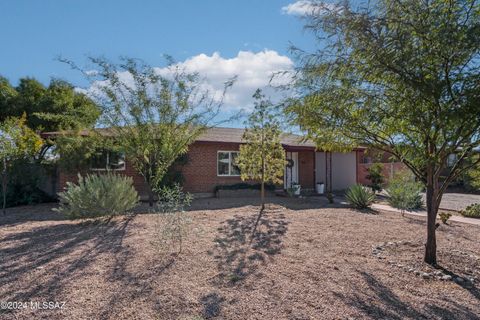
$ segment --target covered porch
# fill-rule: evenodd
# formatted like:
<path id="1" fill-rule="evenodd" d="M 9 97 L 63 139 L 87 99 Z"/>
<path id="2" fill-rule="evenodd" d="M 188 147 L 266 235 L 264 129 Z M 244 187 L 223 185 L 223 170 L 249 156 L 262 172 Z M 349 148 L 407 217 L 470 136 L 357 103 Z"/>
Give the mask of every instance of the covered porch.
<path id="1" fill-rule="evenodd" d="M 343 153 L 339 152 L 330 152 L 316 151 L 315 148 L 305 147 L 285 147 L 287 163 L 284 176 L 284 190 L 291 188 L 295 184 L 300 184 L 302 193 L 316 193 L 316 187 L 317 183 L 323 183 L 325 192 L 338 191 L 343 190 L 357 183 L 358 170 L 357 166 L 358 160 L 358 150 Z"/>

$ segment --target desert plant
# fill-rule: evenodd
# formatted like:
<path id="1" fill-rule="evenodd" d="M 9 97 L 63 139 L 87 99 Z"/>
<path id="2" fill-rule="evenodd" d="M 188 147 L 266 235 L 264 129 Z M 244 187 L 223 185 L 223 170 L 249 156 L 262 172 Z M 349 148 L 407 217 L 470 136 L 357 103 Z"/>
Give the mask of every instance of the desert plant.
<path id="1" fill-rule="evenodd" d="M 472 204 L 468 206 L 463 210 L 460 212 L 463 216 L 473 218 L 480 218 L 480 203 L 475 203 L 477 204 Z"/>
<path id="2" fill-rule="evenodd" d="M 452 215 L 451 213 L 443 212 L 442 211 L 439 215 L 440 218 L 443 224 L 447 224 L 448 221 Z"/>
<path id="3" fill-rule="evenodd" d="M 333 193 L 329 192 L 327 194 L 326 192 L 326 197 L 329 203 L 332 204 L 334 203 L 334 197 Z"/>
<path id="4" fill-rule="evenodd" d="M 366 177 L 371 183 L 369 186 L 374 192 L 382 190 L 382 186 L 384 182 L 383 169 L 383 165 L 380 163 L 373 163 L 368 169 L 368 174 Z"/>
<path id="5" fill-rule="evenodd" d="M 64 214 L 71 219 L 84 218 L 94 218 L 108 216 L 112 216 L 126 213 L 136 205 L 139 199 L 137 191 L 133 187 L 133 178 L 109 173 L 98 175 L 94 174 L 83 177 L 78 174 L 78 183 L 67 182 L 67 189 L 63 192 L 59 193 L 60 205 L 56 211 Z"/>
<path id="6" fill-rule="evenodd" d="M 357 209 L 365 209 L 371 206 L 375 198 L 375 193 L 365 187 L 361 185 L 357 184 L 352 186 L 347 190 L 346 195 L 346 199 L 348 203 Z"/>
<path id="7" fill-rule="evenodd" d="M 160 223 L 158 229 L 160 244 L 173 246 L 178 245 L 178 253 L 182 253 L 183 240 L 189 233 L 191 221 L 190 217 L 185 213 L 185 208 L 191 205 L 192 198 L 191 194 L 184 192 L 179 184 L 175 184 L 172 186 L 164 186 L 155 190 L 158 197 L 157 207 L 158 209 Z"/>
<path id="8" fill-rule="evenodd" d="M 415 181 L 414 177 L 410 173 L 406 171 L 402 171 L 394 175 L 394 176 L 389 182 L 388 186 L 386 190 L 389 197 L 388 201 L 391 206 L 398 209 L 402 210 L 411 210 L 418 209 L 422 207 L 422 197 L 421 192 L 423 188 L 422 184 Z"/>

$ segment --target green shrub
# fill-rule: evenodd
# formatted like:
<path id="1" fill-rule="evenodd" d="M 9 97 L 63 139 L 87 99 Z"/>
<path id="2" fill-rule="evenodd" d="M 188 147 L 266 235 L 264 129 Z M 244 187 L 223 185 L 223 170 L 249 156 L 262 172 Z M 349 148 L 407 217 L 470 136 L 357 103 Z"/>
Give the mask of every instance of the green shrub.
<path id="1" fill-rule="evenodd" d="M 138 194 L 133 186 L 133 178 L 109 173 L 100 175 L 87 175 L 86 177 L 78 176 L 78 184 L 68 182 L 66 191 L 59 193 L 60 205 L 57 211 L 64 214 L 71 219 L 82 218 L 93 218 L 105 216 L 112 216 L 126 213 L 136 205 L 139 199 Z"/>
<path id="2" fill-rule="evenodd" d="M 423 187 L 421 183 L 415 181 L 413 177 L 408 171 L 403 171 L 398 173 L 390 180 L 386 191 L 389 197 L 388 201 L 391 206 L 403 210 L 412 210 L 421 208 L 423 204 L 421 194 Z"/>
<path id="3" fill-rule="evenodd" d="M 186 207 L 190 206 L 191 202 L 193 198 L 190 193 L 183 192 L 182 188 L 179 183 L 175 183 L 171 186 L 163 186 L 155 190 L 158 198 L 157 207 L 161 213 L 169 213 L 181 211 L 184 211 Z"/>
<path id="4" fill-rule="evenodd" d="M 40 187 L 44 181 L 48 180 L 48 166 L 35 163 L 27 159 L 22 159 L 14 162 L 8 171 L 8 182 L 6 198 L 6 207 L 12 207 L 20 205 L 28 205 L 46 202 L 50 202 L 54 201 L 54 198 L 43 191 Z M 3 191 L 0 187 L 0 199 L 3 199 Z"/>
<path id="5" fill-rule="evenodd" d="M 447 224 L 448 220 L 451 218 L 452 214 L 450 213 L 445 212 L 441 212 L 439 215 L 440 218 L 443 224 Z"/>
<path id="6" fill-rule="evenodd" d="M 472 168 L 468 169 L 463 175 L 463 184 L 466 190 L 469 191 L 479 191 L 480 189 L 480 166 L 478 165 L 477 165 Z"/>
<path id="7" fill-rule="evenodd" d="M 477 204 L 472 204 L 468 206 L 463 210 L 460 212 L 463 216 L 473 218 L 480 218 L 480 203 L 475 203 Z"/>
<path id="8" fill-rule="evenodd" d="M 171 248 L 178 244 L 178 254 L 182 251 L 183 240 L 188 235 L 190 228 L 191 220 L 185 211 L 186 207 L 190 206 L 192 199 L 191 194 L 184 192 L 179 184 L 173 184 L 175 185 L 161 187 L 155 190 L 158 197 L 157 207 L 159 213 L 159 222 L 157 230 L 159 235 L 159 245 Z"/>
<path id="9" fill-rule="evenodd" d="M 375 199 L 375 193 L 363 186 L 359 184 L 352 186 L 347 190 L 346 195 L 346 199 L 348 203 L 357 209 L 365 209 L 371 206 L 371 205 Z"/>
<path id="10" fill-rule="evenodd" d="M 380 191 L 382 190 L 382 186 L 384 182 L 383 169 L 383 165 L 380 163 L 374 163 L 367 169 L 368 173 L 369 174 L 365 177 L 372 183 L 368 186 L 375 192 L 376 191 Z"/>

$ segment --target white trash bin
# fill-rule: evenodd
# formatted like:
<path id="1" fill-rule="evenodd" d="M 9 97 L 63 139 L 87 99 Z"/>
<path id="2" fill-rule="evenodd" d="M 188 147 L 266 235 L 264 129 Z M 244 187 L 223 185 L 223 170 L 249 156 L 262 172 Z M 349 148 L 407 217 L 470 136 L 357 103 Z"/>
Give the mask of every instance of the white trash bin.
<path id="1" fill-rule="evenodd" d="M 318 183 L 317 182 L 316 187 L 317 194 L 323 194 L 324 192 L 324 187 L 325 187 L 324 183 Z"/>

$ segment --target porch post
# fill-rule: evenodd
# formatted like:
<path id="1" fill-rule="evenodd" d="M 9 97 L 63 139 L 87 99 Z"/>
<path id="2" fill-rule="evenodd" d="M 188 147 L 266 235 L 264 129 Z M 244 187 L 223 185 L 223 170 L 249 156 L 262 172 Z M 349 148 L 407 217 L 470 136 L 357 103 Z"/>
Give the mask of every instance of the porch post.
<path id="1" fill-rule="evenodd" d="M 313 150 L 313 185 L 314 193 L 316 193 L 316 182 L 317 184 L 316 177 L 316 152 L 317 151 Z"/>
<path id="2" fill-rule="evenodd" d="M 333 185 L 332 178 L 332 154 L 329 150 L 328 152 L 325 152 L 325 170 L 326 174 L 325 178 L 326 182 L 326 188 L 327 192 L 331 193 L 332 191 L 332 183 Z"/>

